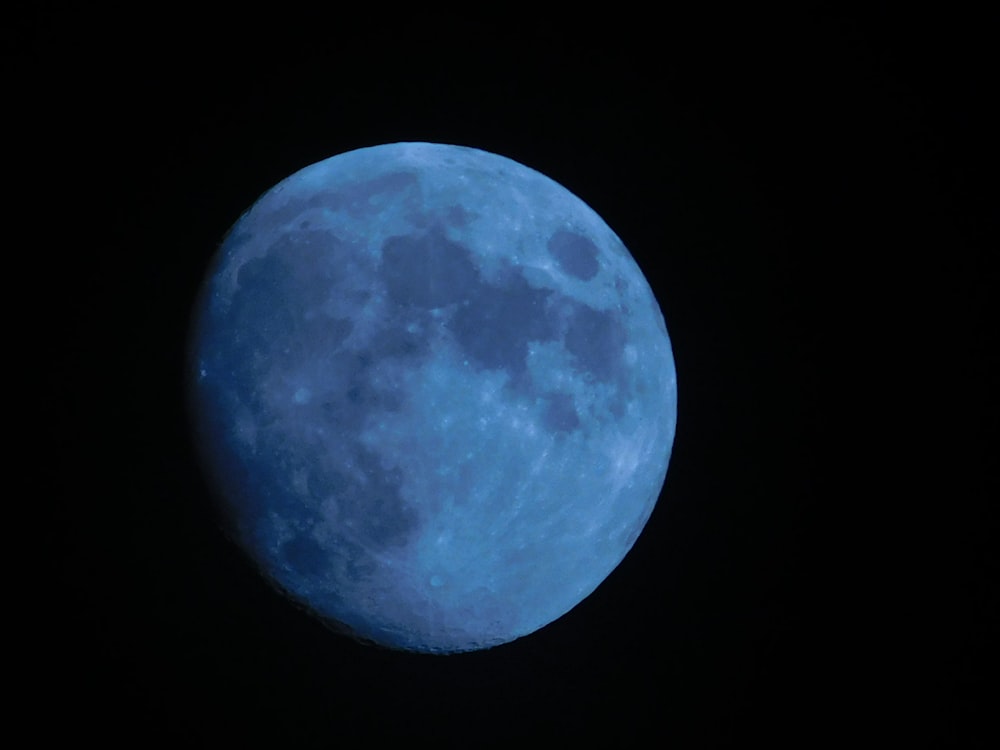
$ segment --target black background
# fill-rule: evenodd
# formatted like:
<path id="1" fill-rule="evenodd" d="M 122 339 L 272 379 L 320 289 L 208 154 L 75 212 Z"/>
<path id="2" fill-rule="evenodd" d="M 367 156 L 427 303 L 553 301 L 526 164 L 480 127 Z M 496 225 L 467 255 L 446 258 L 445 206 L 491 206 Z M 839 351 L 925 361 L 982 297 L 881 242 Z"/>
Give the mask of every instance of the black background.
<path id="1" fill-rule="evenodd" d="M 274 7 L 271 16 L 229 23 L 198 16 L 35 10 L 10 27 L 11 162 L 27 200 L 12 217 L 37 268 L 23 278 L 39 300 L 26 341 L 34 424 L 42 427 L 38 536 L 11 540 L 31 546 L 31 673 L 24 678 L 39 732 L 196 745 L 209 739 L 248 745 L 318 746 L 429 737 L 451 746 L 606 737 L 620 746 L 675 741 L 683 747 L 767 742 L 798 747 L 848 740 L 985 746 L 991 605 L 997 582 L 988 551 L 987 439 L 996 431 L 985 396 L 992 356 L 983 317 L 994 282 L 987 267 L 988 87 L 988 26 L 982 17 L 895 12 L 873 3 L 863 12 L 710 10 L 657 16 L 608 11 L 583 21 L 567 9 L 548 21 L 497 7 L 482 21 L 385 8 L 366 15 L 304 15 Z M 189 441 L 182 400 L 184 346 L 191 306 L 210 258 L 228 227 L 272 184 L 310 163 L 355 148 L 406 139 L 457 143 L 500 153 L 545 173 L 587 201 L 629 246 L 657 295 L 671 335 L 679 374 L 678 432 L 667 480 L 656 511 L 630 555 L 597 591 L 569 614 L 533 635 L 487 652 L 439 658 L 382 651 L 334 636 L 268 589 L 217 530 Z"/>

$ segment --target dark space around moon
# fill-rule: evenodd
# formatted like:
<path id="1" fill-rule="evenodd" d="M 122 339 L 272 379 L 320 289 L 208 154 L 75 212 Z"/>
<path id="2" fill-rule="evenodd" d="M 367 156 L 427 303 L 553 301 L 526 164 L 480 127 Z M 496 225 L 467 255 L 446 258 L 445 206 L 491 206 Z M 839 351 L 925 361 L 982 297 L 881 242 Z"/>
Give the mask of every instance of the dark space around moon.
<path id="1" fill-rule="evenodd" d="M 162 19 L 161 35 L 114 33 L 121 19 L 99 12 L 29 11 L 15 22 L 13 116 L 25 207 L 17 221 L 31 228 L 39 308 L 56 310 L 31 329 L 44 460 L 29 562 L 32 670 L 23 677 L 38 733 L 152 742 L 311 746 L 428 738 L 450 746 L 508 746 L 517 739 L 716 747 L 757 741 L 802 748 L 865 735 L 884 742 L 912 736 L 932 745 L 987 746 L 984 649 L 995 634 L 986 605 L 997 581 L 987 561 L 986 408 L 986 200 L 976 183 L 986 175 L 983 21 L 872 10 L 865 14 L 769 11 L 600 20 L 557 25 L 425 19 L 270 18 L 235 26 L 185 18 Z M 183 399 L 185 345 L 197 289 L 226 231 L 265 190 L 300 168 L 354 148 L 402 141 L 452 142 L 502 154 L 556 180 L 590 205 L 621 238 L 650 284 L 669 330 L 677 372 L 677 431 L 664 490 L 633 550 L 594 593 L 548 627 L 495 649 L 446 657 L 396 653 L 335 635 L 269 588 L 221 531 L 191 440 Z M 554 236 L 549 252 L 582 280 L 596 271 L 568 237 Z M 553 402 L 551 420 L 571 428 L 567 405 Z"/>

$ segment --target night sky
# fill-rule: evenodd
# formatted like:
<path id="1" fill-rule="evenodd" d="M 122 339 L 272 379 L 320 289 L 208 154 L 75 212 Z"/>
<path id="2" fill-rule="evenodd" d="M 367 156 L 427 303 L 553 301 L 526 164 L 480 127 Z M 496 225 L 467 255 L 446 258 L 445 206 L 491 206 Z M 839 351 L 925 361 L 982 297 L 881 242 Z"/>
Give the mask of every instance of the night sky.
<path id="1" fill-rule="evenodd" d="M 599 736 L 621 747 L 674 742 L 685 748 L 757 741 L 808 748 L 836 739 L 987 745 L 985 648 L 997 631 L 989 612 L 998 582 L 987 552 L 987 438 L 996 431 L 987 404 L 986 262 L 987 56 L 984 19 L 890 13 L 695 13 L 543 24 L 498 9 L 489 22 L 430 18 L 297 16 L 278 14 L 229 26 L 204 18 L 33 11 L 12 25 L 12 159 L 29 200 L 10 219 L 37 228 L 29 245 L 39 269 L 10 287 L 39 285 L 57 314 L 31 318 L 42 431 L 41 535 L 30 570 L 33 669 L 24 677 L 41 731 L 85 737 L 291 747 L 427 738 L 462 747 L 535 740 L 571 742 Z M 306 165 L 354 148 L 410 139 L 462 144 L 502 154 L 546 174 L 585 200 L 623 238 L 657 295 L 673 343 L 679 394 L 677 437 L 660 503 L 631 553 L 595 593 L 561 619 L 529 637 L 489 651 L 449 657 L 399 654 L 336 637 L 266 586 L 216 526 L 183 411 L 183 357 L 191 307 L 209 260 L 228 228 L 268 187 Z"/>

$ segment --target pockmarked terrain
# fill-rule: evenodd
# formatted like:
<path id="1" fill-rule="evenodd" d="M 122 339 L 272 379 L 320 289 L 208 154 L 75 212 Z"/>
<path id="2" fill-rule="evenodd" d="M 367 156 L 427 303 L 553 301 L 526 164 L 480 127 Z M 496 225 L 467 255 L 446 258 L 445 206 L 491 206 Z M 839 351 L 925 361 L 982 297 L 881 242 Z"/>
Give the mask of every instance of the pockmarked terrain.
<path id="1" fill-rule="evenodd" d="M 209 272 L 195 314 L 191 342 L 191 402 L 201 455 L 216 487 L 226 527 L 276 587 L 326 621 L 355 636 L 397 649 L 447 653 L 491 647 L 531 633 L 567 612 L 595 589 L 627 554 L 655 506 L 666 474 L 676 423 L 676 377 L 670 342 L 658 304 L 637 265 L 615 233 L 582 201 L 540 173 L 501 156 L 469 148 L 425 143 L 399 143 L 352 151 L 302 169 L 265 194 L 229 231 Z"/>

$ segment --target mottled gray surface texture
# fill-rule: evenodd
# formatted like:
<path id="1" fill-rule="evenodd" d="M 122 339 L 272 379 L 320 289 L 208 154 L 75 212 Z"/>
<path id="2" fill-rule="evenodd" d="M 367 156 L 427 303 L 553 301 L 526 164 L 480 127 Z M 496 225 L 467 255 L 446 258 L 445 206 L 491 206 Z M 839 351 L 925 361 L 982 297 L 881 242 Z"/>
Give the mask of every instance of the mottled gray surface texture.
<path id="1" fill-rule="evenodd" d="M 568 611 L 598 585 L 625 555 L 653 509 L 666 472 L 675 426 L 675 377 L 670 345 L 658 306 L 637 266 L 615 235 L 592 210 L 553 181 L 510 160 L 473 149 L 427 144 L 396 144 L 351 152 L 305 168 L 264 195 L 230 230 L 207 279 L 194 333 L 192 387 L 203 455 L 212 471 L 231 531 L 274 584 L 326 620 L 389 647 L 442 653 L 489 647 L 532 632 Z"/>

